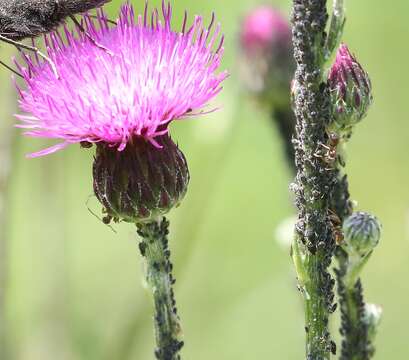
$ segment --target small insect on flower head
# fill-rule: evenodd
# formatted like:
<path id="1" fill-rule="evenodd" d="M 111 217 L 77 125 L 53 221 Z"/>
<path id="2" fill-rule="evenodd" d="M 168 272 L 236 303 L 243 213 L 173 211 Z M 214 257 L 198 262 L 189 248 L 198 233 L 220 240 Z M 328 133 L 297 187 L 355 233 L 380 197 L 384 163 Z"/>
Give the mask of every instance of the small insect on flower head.
<path id="1" fill-rule="evenodd" d="M 227 72 L 218 72 L 223 52 L 223 36 L 220 37 L 220 24 L 214 25 L 214 15 L 209 26 L 205 26 L 202 17 L 196 16 L 191 26 L 187 26 L 187 14 L 184 19 L 181 31 L 171 30 L 171 6 L 162 1 L 162 19 L 157 8 L 149 14 L 147 3 L 143 15 L 135 16 L 133 7 L 127 3 L 122 6 L 117 24 L 111 27 L 103 12 L 99 11 L 96 22 L 85 14 L 82 20 L 87 33 L 100 44 L 109 50 L 109 54 L 91 43 L 90 39 L 77 29 L 78 35 L 64 27 L 65 41 L 60 33 L 54 32 L 44 38 L 48 55 L 56 67 L 59 77 L 55 77 L 49 64 L 27 54 L 23 55 L 25 66 L 18 65 L 25 81 L 25 88 L 18 88 L 20 95 L 20 107 L 26 114 L 17 116 L 21 123 L 16 126 L 26 129 L 26 136 L 58 139 L 62 141 L 58 144 L 29 156 L 35 157 L 52 153 L 74 143 L 89 144 L 96 143 L 98 148 L 94 169 L 94 184 L 97 197 L 103 200 L 108 214 L 116 218 L 135 219 L 140 213 L 149 218 L 153 204 L 170 204 L 162 207 L 160 213 L 166 212 L 169 208 L 179 202 L 180 196 L 173 195 L 170 202 L 162 193 L 174 194 L 175 189 L 166 189 L 166 183 L 176 187 L 174 179 L 170 181 L 166 177 L 184 174 L 183 181 L 187 186 L 188 171 L 177 166 L 187 166 L 183 155 L 169 137 L 169 124 L 173 121 L 205 113 L 205 105 L 221 91 L 221 84 L 227 76 Z M 128 190 L 143 192 L 142 181 L 153 187 L 148 211 L 138 209 L 146 206 Z M 108 161 L 120 162 L 122 167 L 110 184 L 104 182 L 101 176 L 114 165 Z M 135 161 L 143 156 L 142 172 L 135 172 Z M 172 152 L 171 156 L 152 154 L 156 151 Z M 153 159 L 163 165 L 151 167 Z M 136 174 L 146 178 L 137 180 Z M 171 175 L 161 172 L 170 170 Z M 155 181 L 151 181 L 151 176 L 156 176 Z M 185 187 L 179 195 L 186 192 Z M 138 156 L 132 154 L 139 151 Z"/>

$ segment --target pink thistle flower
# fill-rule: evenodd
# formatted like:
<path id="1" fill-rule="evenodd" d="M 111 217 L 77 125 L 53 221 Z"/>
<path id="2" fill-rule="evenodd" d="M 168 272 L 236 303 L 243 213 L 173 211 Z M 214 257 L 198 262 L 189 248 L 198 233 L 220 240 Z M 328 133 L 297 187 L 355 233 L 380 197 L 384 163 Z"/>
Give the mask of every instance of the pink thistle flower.
<path id="1" fill-rule="evenodd" d="M 162 147 L 154 138 L 168 133 L 168 125 L 173 121 L 204 113 L 204 106 L 221 91 L 221 84 L 227 76 L 226 72 L 218 72 L 223 51 L 223 35 L 219 41 L 220 24 L 214 25 L 214 15 L 209 26 L 205 27 L 202 16 L 195 16 L 192 26 L 188 27 L 186 12 L 181 32 L 171 30 L 172 7 L 163 0 L 162 7 L 163 22 L 160 18 L 159 12 L 156 8 L 149 15 L 147 3 L 143 15 L 134 16 L 134 7 L 128 3 L 122 6 L 117 24 L 111 27 L 103 12 L 99 10 L 96 22 L 87 15 L 82 18 L 83 26 L 96 42 L 110 51 L 97 46 L 77 29 L 78 36 L 64 27 L 65 41 L 59 32 L 54 32 L 44 38 L 49 57 L 56 66 L 57 78 L 50 64 L 23 53 L 24 67 L 16 63 L 24 77 L 26 87 L 22 89 L 18 87 L 20 108 L 29 115 L 16 115 L 21 122 L 18 127 L 26 129 L 25 136 L 60 139 L 61 143 L 28 156 L 35 157 L 52 153 L 74 143 L 105 143 L 122 151 L 135 136 L 147 140 L 157 147 Z"/>
<path id="2" fill-rule="evenodd" d="M 248 52 L 258 51 L 265 49 L 269 50 L 273 47 L 281 45 L 288 46 L 291 42 L 291 28 L 288 21 L 281 12 L 269 6 L 260 6 L 248 14 L 244 20 L 240 37 L 242 47 Z"/>

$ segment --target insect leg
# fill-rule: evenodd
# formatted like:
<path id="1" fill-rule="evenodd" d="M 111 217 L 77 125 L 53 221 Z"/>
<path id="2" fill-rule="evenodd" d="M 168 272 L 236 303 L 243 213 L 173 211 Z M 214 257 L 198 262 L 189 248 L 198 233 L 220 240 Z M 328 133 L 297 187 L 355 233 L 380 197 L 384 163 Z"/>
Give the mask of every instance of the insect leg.
<path id="1" fill-rule="evenodd" d="M 110 223 L 103 220 L 107 217 L 102 218 L 102 219 L 90 208 L 89 203 L 92 197 L 96 195 L 90 195 L 87 200 L 85 205 L 90 213 L 100 221 L 106 225 L 116 234 L 117 232 L 113 227 L 113 226 L 109 224 Z"/>
<path id="2" fill-rule="evenodd" d="M 69 16 L 74 23 L 80 30 L 80 31 L 84 33 L 87 38 L 97 47 L 107 52 L 108 54 L 113 55 L 113 54 L 109 49 L 102 45 L 97 42 L 86 30 L 81 24 L 75 17 L 74 15 L 69 15 Z"/>
<path id="3" fill-rule="evenodd" d="M 117 22 L 115 21 L 104 17 L 104 21 L 105 20 L 109 23 L 115 25 L 117 25 Z M 100 18 L 96 15 L 88 14 L 87 16 L 94 19 L 98 19 Z"/>
<path id="4" fill-rule="evenodd" d="M 10 71 L 19 76 L 20 77 L 24 78 L 24 76 L 8 65 L 2 61 L 0 59 L 0 64 L 6 68 Z"/>
<path id="5" fill-rule="evenodd" d="M 15 41 L 6 37 L 2 35 L 0 35 L 0 40 L 1 40 L 7 43 L 15 46 L 19 50 L 23 49 L 35 52 L 38 56 L 42 58 L 49 63 L 56 77 L 59 78 L 59 76 L 56 67 L 54 63 L 49 57 L 44 54 L 36 47 L 24 44 L 17 41 Z"/>

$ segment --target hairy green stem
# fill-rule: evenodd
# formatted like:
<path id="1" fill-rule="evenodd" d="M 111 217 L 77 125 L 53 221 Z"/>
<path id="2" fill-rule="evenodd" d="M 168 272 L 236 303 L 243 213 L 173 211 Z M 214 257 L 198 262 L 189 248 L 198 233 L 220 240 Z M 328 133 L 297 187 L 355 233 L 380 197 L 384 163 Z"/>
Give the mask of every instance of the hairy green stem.
<path id="1" fill-rule="evenodd" d="M 305 306 L 306 360 L 321 360 L 330 358 L 330 354 L 335 352 L 335 344 L 331 339 L 328 326 L 329 316 L 335 309 L 333 303 L 334 298 L 333 287 L 335 282 L 328 271 L 335 247 L 334 237 L 329 219 L 329 209 L 333 188 L 336 181 L 336 173 L 328 167 L 324 157 L 317 156 L 317 150 L 320 145 L 328 142 L 327 126 L 330 118 L 330 101 L 327 87 L 322 78 L 325 59 L 325 30 L 328 17 L 325 0 L 293 0 L 293 35 L 294 55 L 297 66 L 294 87 L 295 113 L 297 119 L 295 145 L 297 175 L 293 189 L 296 195 L 296 203 L 298 210 L 298 222 L 296 226 L 296 246 L 299 257 L 297 264 L 302 267 L 303 281 L 300 281 L 300 271 L 298 274 L 300 289 L 304 297 Z"/>
<path id="2" fill-rule="evenodd" d="M 196 244 L 198 236 L 201 230 L 201 226 L 197 223 L 196 219 L 199 218 L 203 219 L 206 215 L 209 207 L 214 199 L 216 190 L 222 177 L 226 163 L 233 154 L 233 146 L 241 123 L 235 122 L 225 138 L 223 145 L 219 145 L 223 147 L 217 162 L 213 162 L 212 167 L 213 174 L 218 174 L 209 185 L 204 195 L 197 200 L 202 205 L 196 211 L 188 210 L 190 211 L 187 223 L 184 217 L 184 235 L 189 239 L 178 252 L 176 259 L 173 260 L 179 263 L 187 263 L 190 256 Z M 133 353 L 134 345 L 141 331 L 145 317 L 146 309 L 142 306 L 137 309 L 134 314 L 130 315 L 129 322 L 117 333 L 117 339 L 114 343 L 108 350 L 102 349 L 103 355 L 102 359 L 109 360 L 116 358 L 124 360 L 131 359 Z M 178 281 L 181 281 L 180 277 L 186 275 L 186 271 L 179 274 Z M 237 109 L 241 108 L 238 105 Z"/>
<path id="3" fill-rule="evenodd" d="M 341 325 L 340 332 L 343 338 L 340 360 L 369 360 L 373 354 L 372 346 L 369 341 L 368 332 L 369 331 L 368 324 L 364 321 L 365 313 L 365 305 L 361 280 L 352 274 L 349 274 L 350 271 L 348 267 L 349 260 L 347 254 L 341 249 L 337 249 L 337 258 L 340 267 L 336 271 L 339 300 L 341 315 Z"/>
<path id="4" fill-rule="evenodd" d="M 333 0 L 333 9 L 327 38 L 326 43 L 326 59 L 329 59 L 339 44 L 341 39 L 342 34 L 346 19 L 345 16 L 344 4 L 344 0 Z"/>
<path id="5" fill-rule="evenodd" d="M 170 252 L 168 248 L 168 230 L 169 224 L 168 219 L 164 218 L 161 220 L 137 224 L 138 232 L 142 239 L 139 245 L 141 255 L 146 259 L 146 280 L 149 287 L 152 292 L 154 307 L 154 321 L 156 344 L 155 355 L 158 360 L 181 360 L 179 352 L 183 346 L 181 339 L 182 332 L 179 318 L 177 313 L 176 304 L 172 287 L 175 281 L 172 275 L 172 265 L 170 261 Z"/>
<path id="6" fill-rule="evenodd" d="M 362 283 L 357 274 L 366 261 L 360 260 L 360 267 L 353 266 L 354 259 L 350 259 L 348 255 L 340 246 L 335 253 L 339 268 L 335 270 L 337 281 L 337 285 L 340 309 L 341 313 L 341 325 L 340 332 L 342 336 L 342 344 L 340 360 L 369 360 L 373 354 L 373 346 L 370 341 L 368 335 L 369 329 L 367 324 L 364 320 L 365 312 L 365 306 Z M 338 169 L 338 180 L 335 188 L 333 200 L 333 208 L 343 222 L 346 218 L 352 214 L 353 210 L 352 204 L 350 200 L 349 186 L 347 176 L 342 174 L 341 169 Z"/>

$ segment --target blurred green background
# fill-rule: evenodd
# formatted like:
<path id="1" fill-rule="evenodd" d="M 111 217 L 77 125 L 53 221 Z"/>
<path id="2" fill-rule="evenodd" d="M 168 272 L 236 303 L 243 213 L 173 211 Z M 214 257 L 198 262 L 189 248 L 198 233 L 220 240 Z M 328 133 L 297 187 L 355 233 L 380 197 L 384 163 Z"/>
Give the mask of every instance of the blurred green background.
<path id="1" fill-rule="evenodd" d="M 232 73 L 216 103 L 224 106 L 215 114 L 174 125 L 172 131 L 188 158 L 192 179 L 187 197 L 182 206 L 171 214 L 171 243 L 177 281 L 176 294 L 185 332 L 184 359 L 194 360 L 303 359 L 303 315 L 288 249 L 279 244 L 275 235 L 279 225 L 293 213 L 288 186 L 292 178 L 285 162 L 280 139 L 266 114 L 244 96 L 239 86 L 237 70 L 237 33 L 243 14 L 260 2 L 253 0 L 196 1 L 190 0 L 174 0 L 173 4 L 176 24 L 187 8 L 191 17 L 197 13 L 209 18 L 214 10 L 226 34 L 224 67 Z M 10 73 L 1 70 L 0 166 L 4 173 L 8 142 L 13 142 L 10 185 L 0 199 L 5 208 L 6 223 L 1 225 L 1 274 L 5 279 L 5 319 L 0 326 L 6 329 L 12 360 L 152 360 L 153 336 L 150 299 L 142 284 L 142 269 L 134 227 L 126 224 L 115 225 L 117 235 L 91 215 L 86 204 L 92 192 L 91 166 L 93 153 L 73 146 L 56 154 L 33 160 L 25 160 L 24 153 L 41 149 L 44 143 L 39 140 L 23 138 L 11 126 L 15 111 L 15 95 L 9 80 Z M 371 211 L 380 218 L 384 226 L 382 242 L 367 267 L 363 277 L 367 300 L 384 306 L 384 318 L 378 335 L 376 359 L 409 359 L 407 328 L 409 321 L 409 213 L 408 120 L 409 73 L 407 69 L 409 27 L 407 21 L 409 1 L 347 0 L 348 19 L 344 39 L 370 74 L 373 82 L 375 102 L 367 118 L 358 128 L 348 148 L 348 164 L 353 198 L 359 201 L 359 209 Z M 289 0 L 270 2 L 288 12 L 291 4 Z M 116 14 L 120 1 L 113 1 L 107 8 L 113 18 Z M 1 59 L 8 61 L 11 49 L 1 44 Z M 88 206 L 99 215 L 101 206 L 91 197 Z M 132 0 L 137 9 L 142 12 L 142 0 Z"/>

